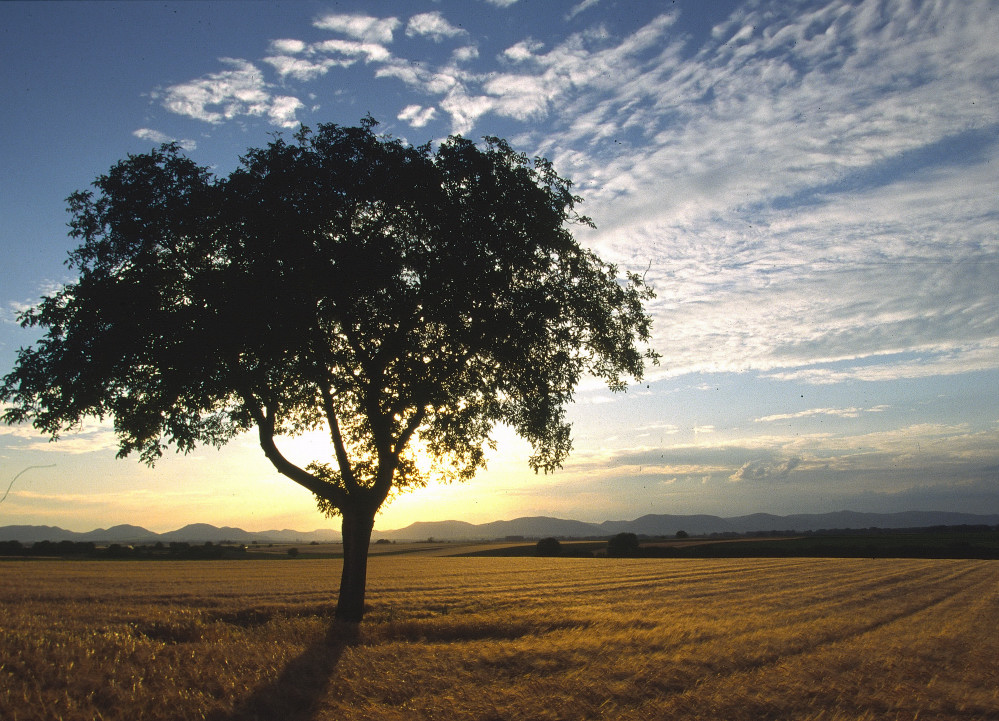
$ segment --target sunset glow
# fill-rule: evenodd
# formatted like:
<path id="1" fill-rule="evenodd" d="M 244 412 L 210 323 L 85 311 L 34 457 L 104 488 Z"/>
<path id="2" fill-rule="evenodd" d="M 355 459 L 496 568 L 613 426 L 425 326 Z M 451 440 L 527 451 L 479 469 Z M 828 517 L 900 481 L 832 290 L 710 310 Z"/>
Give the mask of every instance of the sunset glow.
<path id="1" fill-rule="evenodd" d="M 561 471 L 536 476 L 528 467 L 529 446 L 501 427 L 487 467 L 470 484 L 432 484 L 399 497 L 382 510 L 375 528 L 392 529 L 420 520 L 488 521 L 539 514 L 597 522 L 652 513 L 715 514 L 933 510 L 999 514 L 999 13 L 989 0 L 930 3 L 859 0 L 688 2 L 359 2 L 299 3 L 2 3 L 5 183 L 0 203 L 0 376 L 38 335 L 17 325 L 17 315 L 72 278 L 63 260 L 76 243 L 67 236 L 65 199 L 123 156 L 176 140 L 193 160 L 228 174 L 246 149 L 320 121 L 352 125 L 370 112 L 381 131 L 417 145 L 455 134 L 504 136 L 518 151 L 549 158 L 584 200 L 580 208 L 598 227 L 573 229 L 580 241 L 655 287 L 653 343 L 663 362 L 621 394 L 584 380 L 568 413 L 574 424 L 574 451 Z M 132 458 L 116 461 L 112 421 L 95 419 L 52 443 L 29 428 L 0 426 L 0 492 L 26 467 L 0 508 L 0 525 L 39 524 L 83 531 L 127 522 L 161 532 L 195 521 L 254 529 L 336 527 L 318 512 L 312 495 L 276 473 L 250 432 L 222 448 L 167 455 L 151 470 Z M 280 443 L 294 461 L 333 460 L 326 433 L 320 430 Z"/>

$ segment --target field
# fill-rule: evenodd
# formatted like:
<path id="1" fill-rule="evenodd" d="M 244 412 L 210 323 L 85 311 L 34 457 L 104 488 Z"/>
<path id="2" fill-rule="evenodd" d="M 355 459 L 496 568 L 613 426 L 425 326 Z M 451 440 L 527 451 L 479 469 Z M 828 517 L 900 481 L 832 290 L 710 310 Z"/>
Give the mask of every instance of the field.
<path id="1" fill-rule="evenodd" d="M 415 553 L 372 557 L 369 579 L 369 615 L 357 632 L 331 624 L 330 615 L 340 561 L 310 558 L 228 562 L 0 561 L 0 718 L 9 721 L 33 719 L 285 719 L 747 719 L 999 719 L 999 562 L 971 560 L 773 559 L 571 559 L 437 557 Z"/>

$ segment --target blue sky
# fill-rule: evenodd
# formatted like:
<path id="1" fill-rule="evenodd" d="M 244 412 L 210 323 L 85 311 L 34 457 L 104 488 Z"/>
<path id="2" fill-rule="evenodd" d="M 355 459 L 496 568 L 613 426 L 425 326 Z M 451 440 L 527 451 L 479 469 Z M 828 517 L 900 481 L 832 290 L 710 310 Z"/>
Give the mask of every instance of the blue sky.
<path id="1" fill-rule="evenodd" d="M 999 15 L 993 2 L 664 2 L 465 0 L 450 2 L 352 2 L 241 3 L 0 3 L 3 185 L 0 208 L 0 373 L 35 336 L 16 325 L 17 313 L 72 277 L 63 262 L 74 243 L 66 236 L 65 198 L 125 155 L 176 139 L 196 161 L 227 174 L 243 152 L 301 124 L 354 123 L 370 112 L 385 132 L 417 144 L 454 134 L 506 136 L 517 149 L 550 158 L 573 181 L 598 229 L 576 234 L 605 258 L 642 273 L 656 289 L 654 342 L 664 361 L 624 395 L 584 382 L 571 408 L 576 449 L 560 473 L 535 477 L 526 466 L 527 448 L 502 428 L 487 470 L 466 486 L 430 487 L 393 500 L 375 523 L 382 530 L 445 517 L 477 522 L 540 514 L 599 521 L 657 513 L 712 513 L 941 510 L 999 513 Z M 326 527 L 309 494 L 274 472 L 249 436 L 225 448 L 166 458 L 153 469 L 114 459 L 114 437 L 95 420 L 54 445 L 25 428 L 0 428 L 0 488 L 29 466 L 0 508 L 0 525 L 34 522 L 81 530 L 127 522 L 163 531 L 195 520 L 250 529 Z M 305 460 L 322 451 L 312 437 L 288 441 L 288 454 Z"/>

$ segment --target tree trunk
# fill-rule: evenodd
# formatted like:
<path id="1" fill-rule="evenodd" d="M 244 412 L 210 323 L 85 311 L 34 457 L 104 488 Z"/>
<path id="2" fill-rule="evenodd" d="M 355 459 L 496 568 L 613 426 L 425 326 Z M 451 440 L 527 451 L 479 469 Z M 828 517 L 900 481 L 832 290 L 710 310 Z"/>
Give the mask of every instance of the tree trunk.
<path id="1" fill-rule="evenodd" d="M 342 510 L 343 566 L 339 593 L 335 616 L 336 620 L 359 624 L 363 617 L 366 582 L 366 576 L 369 546 L 374 520 L 374 512 L 369 513 L 364 510 Z"/>

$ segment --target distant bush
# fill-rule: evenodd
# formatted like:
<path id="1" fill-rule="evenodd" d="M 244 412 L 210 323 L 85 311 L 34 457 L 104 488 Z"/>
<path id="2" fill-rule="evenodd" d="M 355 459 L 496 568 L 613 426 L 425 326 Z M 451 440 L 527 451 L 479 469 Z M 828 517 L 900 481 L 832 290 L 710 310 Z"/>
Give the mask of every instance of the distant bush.
<path id="1" fill-rule="evenodd" d="M 675 535 L 677 539 L 684 539 L 689 538 L 689 534 L 686 531 L 682 530 L 678 530 Z"/>
<path id="2" fill-rule="evenodd" d="M 296 547 L 292 547 L 287 550 L 287 554 L 292 558 L 296 558 L 299 554 L 300 552 L 298 548 Z"/>
<path id="3" fill-rule="evenodd" d="M 608 542 L 607 555 L 613 557 L 632 557 L 637 555 L 640 547 L 638 538 L 635 533 L 620 533 L 612 537 Z"/>
<path id="4" fill-rule="evenodd" d="M 550 537 L 539 540 L 537 543 L 536 550 L 536 555 L 543 557 L 552 557 L 560 555 L 562 550 L 561 544 L 557 539 Z"/>

